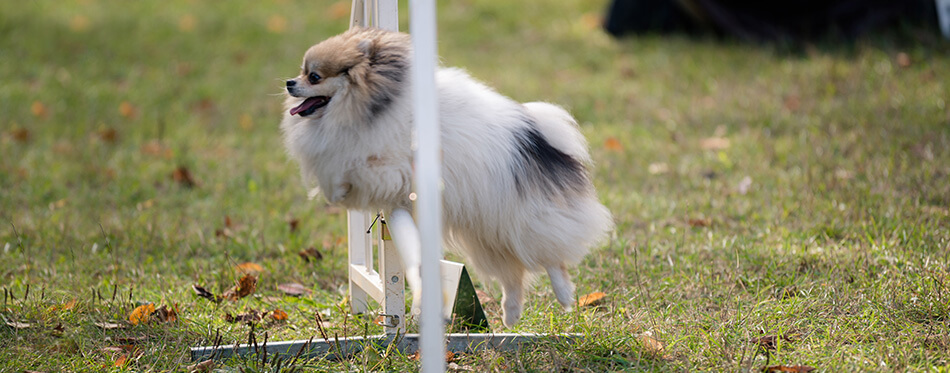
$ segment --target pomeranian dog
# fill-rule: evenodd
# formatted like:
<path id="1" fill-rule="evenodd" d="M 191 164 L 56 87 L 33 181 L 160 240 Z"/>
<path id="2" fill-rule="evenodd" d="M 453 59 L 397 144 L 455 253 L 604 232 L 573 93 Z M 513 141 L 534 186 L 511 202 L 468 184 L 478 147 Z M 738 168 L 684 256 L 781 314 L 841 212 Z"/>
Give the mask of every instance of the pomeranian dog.
<path id="1" fill-rule="evenodd" d="M 519 321 L 523 308 L 525 288 L 535 272 L 547 271 L 558 302 L 569 310 L 574 301 L 574 289 L 567 268 L 577 263 L 614 228 L 610 211 L 598 202 L 589 171 L 591 161 L 585 140 L 573 118 L 564 109 L 544 102 L 520 104 L 490 89 L 459 69 L 439 68 L 436 77 L 442 138 L 443 212 L 446 245 L 459 251 L 481 273 L 500 282 L 503 290 L 503 323 L 510 327 Z M 412 48 L 408 34 L 369 28 L 355 28 L 313 46 L 304 54 L 300 75 L 286 82 L 287 108 L 280 126 L 289 155 L 299 163 L 305 182 L 319 189 L 329 202 L 348 208 L 372 212 L 404 208 L 412 212 L 411 189 L 413 168 L 411 95 L 409 80 Z"/>

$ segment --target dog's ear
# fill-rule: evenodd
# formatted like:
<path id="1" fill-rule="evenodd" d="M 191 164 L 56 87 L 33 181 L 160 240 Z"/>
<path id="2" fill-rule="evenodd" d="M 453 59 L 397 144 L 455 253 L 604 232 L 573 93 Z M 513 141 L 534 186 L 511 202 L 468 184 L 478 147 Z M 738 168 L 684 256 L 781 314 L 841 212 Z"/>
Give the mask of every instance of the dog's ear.
<path id="1" fill-rule="evenodd" d="M 358 44 L 358 49 L 365 57 L 370 59 L 374 56 L 377 51 L 376 41 L 372 39 L 362 39 Z"/>

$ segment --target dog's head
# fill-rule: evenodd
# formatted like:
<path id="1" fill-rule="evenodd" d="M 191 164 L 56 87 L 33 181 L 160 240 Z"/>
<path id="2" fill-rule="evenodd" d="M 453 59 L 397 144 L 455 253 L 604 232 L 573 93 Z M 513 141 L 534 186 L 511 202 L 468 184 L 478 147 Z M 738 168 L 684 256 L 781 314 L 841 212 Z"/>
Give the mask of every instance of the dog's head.
<path id="1" fill-rule="evenodd" d="M 410 45 L 408 36 L 400 33 L 368 28 L 356 28 L 312 46 L 305 54 L 300 75 L 286 82 L 287 93 L 292 97 L 288 99 L 289 115 L 313 118 L 333 117 L 346 122 L 366 122 L 386 110 L 402 91 L 409 73 Z"/>

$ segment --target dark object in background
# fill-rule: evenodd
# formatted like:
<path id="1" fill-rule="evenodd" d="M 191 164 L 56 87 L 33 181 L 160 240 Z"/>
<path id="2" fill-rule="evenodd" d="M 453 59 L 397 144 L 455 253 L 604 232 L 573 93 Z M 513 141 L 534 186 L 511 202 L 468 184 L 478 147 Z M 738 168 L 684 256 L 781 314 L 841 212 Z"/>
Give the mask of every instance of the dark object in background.
<path id="1" fill-rule="evenodd" d="M 834 35 L 852 39 L 870 30 L 890 25 L 895 25 L 902 22 L 936 25 L 935 0 L 787 0 L 783 1 L 743 0 L 612 0 L 604 27 L 611 34 L 618 37 L 630 33 L 638 34 L 656 32 L 663 33 L 682 31 L 695 34 L 707 31 L 728 35 L 751 41 L 767 41 L 811 39 L 828 35 Z"/>

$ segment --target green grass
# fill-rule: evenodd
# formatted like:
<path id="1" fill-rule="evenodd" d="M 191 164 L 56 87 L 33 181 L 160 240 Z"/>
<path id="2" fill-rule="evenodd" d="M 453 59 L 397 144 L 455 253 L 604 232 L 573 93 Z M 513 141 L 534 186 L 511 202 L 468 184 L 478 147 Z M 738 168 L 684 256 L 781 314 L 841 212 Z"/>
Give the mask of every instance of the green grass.
<path id="1" fill-rule="evenodd" d="M 600 290 L 609 294 L 604 305 L 563 313 L 543 277 L 530 295 L 525 316 L 515 332 L 583 332 L 588 338 L 572 347 L 551 342 L 519 353 L 485 353 L 458 357 L 456 363 L 480 371 L 549 370 L 756 371 L 767 365 L 809 365 L 824 371 L 948 371 L 950 362 L 950 91 L 950 48 L 931 36 L 912 42 L 898 36 L 875 36 L 848 46 L 821 44 L 800 49 L 658 35 L 613 41 L 589 23 L 607 4 L 577 0 L 548 3 L 470 0 L 439 3 L 440 52 L 446 65 L 460 66 L 515 99 L 556 101 L 574 112 L 591 144 L 599 195 L 616 217 L 617 233 L 574 271 L 579 295 Z M 11 294 L 0 309 L 0 371 L 179 370 L 190 363 L 186 347 L 210 344 L 219 334 L 226 345 L 248 340 L 249 326 L 224 322 L 224 314 L 278 308 L 290 314 L 287 322 L 257 324 L 258 340 L 305 339 L 319 334 L 314 315 L 320 312 L 332 335 L 378 333 L 380 328 L 345 312 L 345 214 L 307 198 L 295 165 L 286 157 L 278 134 L 282 79 L 295 74 L 306 47 L 346 28 L 349 5 L 290 0 L 277 2 L 111 1 L 84 0 L 0 3 L 0 233 L 0 285 Z M 192 283 L 220 294 L 240 276 L 234 265 L 255 262 L 264 268 L 255 296 L 216 305 L 192 294 Z M 405 356 L 364 354 L 346 362 L 297 362 L 315 370 L 413 370 L 418 364 Z M 95 323 L 124 321 L 137 304 L 178 305 L 179 321 L 103 330 Z M 312 296 L 283 297 L 275 285 L 295 281 L 312 288 Z M 224 363 L 226 368 L 260 372 L 274 367 L 240 359 Z M 171 178 L 178 166 L 188 168 L 198 185 L 189 189 Z M 762 336 L 781 336 L 774 350 L 762 351 L 749 341 Z M 306 263 L 296 253 L 311 246 L 325 254 L 322 261 Z M 135 345 L 125 365 L 114 367 L 120 353 L 103 348 Z M 486 305 L 494 330 L 502 330 L 498 301 Z M 641 336 L 647 331 L 664 346 L 660 352 Z M 708 138 L 728 139 L 728 146 L 703 145 Z M 911 65 L 899 66 L 897 53 L 908 53 Z M 496 285 L 481 283 L 482 288 L 500 299 Z M 287 220 L 298 219 L 300 229 L 292 232 Z"/>

